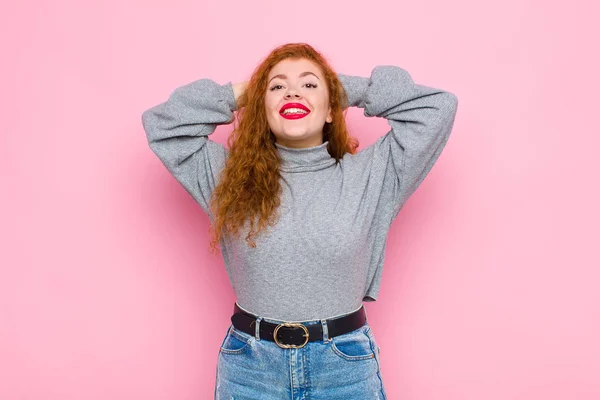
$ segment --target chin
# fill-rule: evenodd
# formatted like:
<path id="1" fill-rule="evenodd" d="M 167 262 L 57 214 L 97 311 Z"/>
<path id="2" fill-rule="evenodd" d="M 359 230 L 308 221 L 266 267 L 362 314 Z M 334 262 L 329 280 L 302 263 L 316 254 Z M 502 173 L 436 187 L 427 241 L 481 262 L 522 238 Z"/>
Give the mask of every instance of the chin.
<path id="1" fill-rule="evenodd" d="M 309 135 L 305 133 L 286 133 L 282 135 L 276 135 L 276 138 L 280 140 L 306 140 L 310 138 L 310 135 Z"/>

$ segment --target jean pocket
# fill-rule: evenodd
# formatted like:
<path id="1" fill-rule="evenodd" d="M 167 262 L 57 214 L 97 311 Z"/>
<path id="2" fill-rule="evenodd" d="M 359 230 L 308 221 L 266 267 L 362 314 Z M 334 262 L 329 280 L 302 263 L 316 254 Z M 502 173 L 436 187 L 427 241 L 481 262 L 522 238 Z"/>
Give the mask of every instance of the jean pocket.
<path id="1" fill-rule="evenodd" d="M 369 334 L 370 327 L 366 325 L 356 330 L 342 335 L 333 337 L 330 343 L 334 353 L 341 358 L 348 361 L 355 361 L 371 359 L 375 357 L 374 345 Z"/>
<path id="2" fill-rule="evenodd" d="M 254 339 L 254 337 L 242 331 L 238 330 L 232 325 L 229 326 L 226 336 L 220 348 L 220 353 L 231 354 L 242 354 L 247 351 L 251 344 Z"/>

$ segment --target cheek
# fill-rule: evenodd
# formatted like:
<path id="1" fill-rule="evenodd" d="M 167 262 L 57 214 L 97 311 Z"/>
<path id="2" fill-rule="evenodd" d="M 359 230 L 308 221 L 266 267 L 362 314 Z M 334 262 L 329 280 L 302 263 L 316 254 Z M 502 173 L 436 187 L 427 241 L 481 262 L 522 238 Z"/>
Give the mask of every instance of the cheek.
<path id="1" fill-rule="evenodd" d="M 329 100 L 327 96 L 322 94 L 315 99 L 315 104 L 318 104 L 319 109 L 326 113 L 328 105 L 329 104 Z"/>
<path id="2" fill-rule="evenodd" d="M 279 115 L 277 102 L 272 100 L 270 102 L 269 99 L 265 99 L 265 110 L 267 121 L 272 128 L 275 126 L 273 125 L 278 123 L 278 115 Z"/>
<path id="3" fill-rule="evenodd" d="M 267 110 L 272 111 L 277 108 L 278 103 L 280 99 L 276 96 L 272 94 L 267 94 L 265 97 L 264 103 Z"/>

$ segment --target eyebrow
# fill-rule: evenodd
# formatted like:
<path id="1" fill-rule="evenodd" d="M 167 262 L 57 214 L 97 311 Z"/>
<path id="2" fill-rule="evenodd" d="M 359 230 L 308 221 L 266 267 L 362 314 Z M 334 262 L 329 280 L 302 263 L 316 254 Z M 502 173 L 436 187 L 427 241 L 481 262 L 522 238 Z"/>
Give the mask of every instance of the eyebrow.
<path id="1" fill-rule="evenodd" d="M 312 72 L 308 71 L 304 71 L 306 72 L 302 72 L 299 76 L 300 78 L 308 75 L 312 75 L 316 77 L 316 78 L 320 80 L 318 76 Z M 273 76 L 269 81 L 269 82 L 274 79 L 276 78 L 287 79 L 287 76 L 284 74 L 280 74 Z"/>

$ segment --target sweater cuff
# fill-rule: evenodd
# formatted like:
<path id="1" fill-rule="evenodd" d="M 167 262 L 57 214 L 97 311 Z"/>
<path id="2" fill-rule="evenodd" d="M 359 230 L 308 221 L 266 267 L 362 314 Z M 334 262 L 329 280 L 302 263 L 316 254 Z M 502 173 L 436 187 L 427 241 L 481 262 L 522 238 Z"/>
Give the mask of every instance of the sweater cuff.
<path id="1" fill-rule="evenodd" d="M 232 82 L 228 82 L 223 85 L 221 85 L 221 89 L 222 93 L 224 99 L 228 105 L 231 111 L 233 111 L 237 110 L 237 105 L 235 100 L 235 96 L 232 85 Z"/>
<path id="2" fill-rule="evenodd" d="M 353 106 L 361 108 L 365 108 L 364 97 L 365 93 L 367 89 L 370 84 L 370 77 L 353 76 L 342 74 L 338 74 L 338 77 L 341 82 L 348 97 L 348 106 L 351 107 Z"/>

